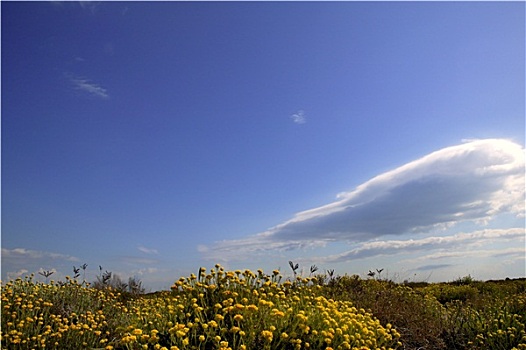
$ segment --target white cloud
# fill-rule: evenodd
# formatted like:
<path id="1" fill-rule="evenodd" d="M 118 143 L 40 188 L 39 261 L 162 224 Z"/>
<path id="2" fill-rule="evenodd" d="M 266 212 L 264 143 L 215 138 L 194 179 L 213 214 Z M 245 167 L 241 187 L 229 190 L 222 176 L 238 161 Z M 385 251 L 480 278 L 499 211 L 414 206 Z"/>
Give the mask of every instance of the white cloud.
<path id="1" fill-rule="evenodd" d="M 434 232 L 448 228 L 462 222 L 486 223 L 500 213 L 512 213 L 518 216 L 524 216 L 525 172 L 525 154 L 522 146 L 507 140 L 499 139 L 471 140 L 459 145 L 442 149 L 375 177 L 357 187 L 353 191 L 339 194 L 336 201 L 327 205 L 298 213 L 291 219 L 264 232 L 241 239 L 218 242 L 212 247 L 199 247 L 200 252 L 213 259 L 242 259 L 255 253 L 273 250 L 285 250 L 324 245 L 329 242 L 342 241 L 353 243 L 366 242 L 377 238 L 404 234 Z M 425 244 L 431 246 L 443 237 L 434 237 Z"/>
<path id="2" fill-rule="evenodd" d="M 20 270 L 13 272 L 7 272 L 7 276 L 8 280 L 13 280 L 27 274 L 29 271 L 26 269 L 20 269 Z"/>
<path id="3" fill-rule="evenodd" d="M 485 249 L 471 249 L 475 245 L 479 246 L 482 244 L 495 242 L 497 240 L 494 239 L 490 240 L 481 240 L 470 245 L 469 243 L 462 245 L 451 245 L 445 249 L 436 245 L 438 251 L 430 254 L 423 255 L 413 259 L 406 259 L 402 262 L 409 264 L 415 264 L 432 261 L 457 259 L 472 258 L 483 258 L 490 257 L 494 258 L 503 257 L 511 257 L 522 256 L 524 259 L 525 252 L 524 248 Z M 522 245 L 524 245 L 525 233 L 524 228 L 517 228 L 513 229 L 510 229 L 510 231 L 518 230 L 516 235 L 511 231 L 509 237 L 500 236 L 499 239 L 505 240 L 522 241 Z M 503 232 L 508 230 L 502 230 Z"/>
<path id="4" fill-rule="evenodd" d="M 159 260 L 148 258 L 143 257 L 127 256 L 123 256 L 125 257 L 121 257 L 121 262 L 122 262 L 129 265 L 151 265 L 158 264 Z"/>
<path id="5" fill-rule="evenodd" d="M 290 117 L 293 121 L 294 123 L 298 124 L 302 124 L 306 123 L 306 119 L 305 114 L 303 110 L 299 110 L 299 111 L 291 115 Z"/>
<path id="6" fill-rule="evenodd" d="M 138 250 L 146 254 L 158 254 L 158 250 L 151 248 L 147 248 L 143 246 L 138 246 Z"/>
<path id="7" fill-rule="evenodd" d="M 28 273 L 30 271 L 36 275 L 40 270 L 44 270 L 56 272 L 57 270 L 51 266 L 69 267 L 80 260 L 77 257 L 69 255 L 52 252 L 34 250 L 22 248 L 15 248 L 13 249 L 1 248 L 2 268 L 2 275 L 10 279 L 16 278 Z"/>
<path id="8" fill-rule="evenodd" d="M 498 240 L 500 242 L 506 240 L 519 239 L 525 235 L 525 228 L 513 228 L 511 229 L 490 229 L 477 231 L 469 233 L 463 233 L 447 236 L 436 236 L 428 237 L 416 240 L 400 240 L 378 241 L 368 242 L 363 244 L 358 248 L 337 255 L 315 259 L 312 260 L 327 263 L 332 263 L 343 262 L 383 255 L 389 255 L 441 249 L 451 249 L 457 247 L 461 247 L 465 248 L 471 245 L 478 245 L 490 243 Z M 436 254 L 432 256 L 427 256 L 422 260 L 428 260 L 440 258 L 465 257 L 465 252 L 462 253 L 449 251 Z M 496 251 L 485 255 L 497 254 Z M 481 251 L 477 251 L 476 254 L 481 254 Z"/>
<path id="9" fill-rule="evenodd" d="M 75 77 L 70 77 L 70 81 L 75 85 L 76 89 L 86 92 L 94 96 L 105 99 L 109 98 L 109 96 L 106 89 L 102 87 L 97 84 L 90 82 L 88 79 Z"/>
<path id="10" fill-rule="evenodd" d="M 153 274 L 157 273 L 159 270 L 158 268 L 150 267 L 148 268 L 143 268 L 135 270 L 133 270 L 131 274 L 140 276 Z"/>
<path id="11" fill-rule="evenodd" d="M 23 248 L 17 248 L 11 249 L 1 248 L 2 255 L 2 259 L 14 260 L 17 259 L 31 260 L 50 259 L 55 260 L 76 261 L 80 260 L 76 257 L 68 255 L 50 252 L 30 250 Z"/>

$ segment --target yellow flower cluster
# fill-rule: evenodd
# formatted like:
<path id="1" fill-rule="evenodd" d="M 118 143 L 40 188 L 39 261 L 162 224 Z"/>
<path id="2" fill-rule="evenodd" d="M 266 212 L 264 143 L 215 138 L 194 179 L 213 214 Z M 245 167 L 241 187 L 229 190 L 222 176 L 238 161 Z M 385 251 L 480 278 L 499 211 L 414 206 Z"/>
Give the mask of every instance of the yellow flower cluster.
<path id="1" fill-rule="evenodd" d="M 362 348 L 386 349 L 398 347 L 399 333 L 392 327 L 384 327 L 370 313 L 357 309 L 349 302 L 329 300 L 320 295 L 319 288 L 313 286 L 309 278 L 300 278 L 282 283 L 279 271 L 273 271 L 272 275 L 266 275 L 260 270 L 255 273 L 249 270 L 225 271 L 219 264 L 208 272 L 202 267 L 198 273 L 176 281 L 169 292 L 159 294 L 154 298 L 136 299 L 130 307 L 136 311 L 129 316 L 130 330 L 120 341 L 130 349 L 138 349 L 157 344 L 182 348 L 206 349 L 210 348 L 223 349 L 322 349 L 329 347 L 345 349 Z M 133 329 L 140 329 L 145 334 L 158 329 L 158 335 L 155 341 L 147 337 L 130 338 Z"/>
<path id="2" fill-rule="evenodd" d="M 495 311 L 493 320 L 481 320 L 484 324 L 484 332 L 478 333 L 474 340 L 469 344 L 472 349 L 484 349 L 504 347 L 511 348 L 511 344 L 519 342 L 518 346 L 511 349 L 522 349 L 526 350 L 526 320 L 517 314 L 510 313 L 509 307 L 512 303 L 517 308 L 526 309 L 526 295 L 514 296 L 512 301 L 508 301 L 506 306 Z M 481 319 L 480 314 L 476 310 L 468 309 L 473 319 Z"/>
<path id="3" fill-rule="evenodd" d="M 171 290 L 130 299 L 125 302 L 118 293 L 106 290 L 102 291 L 77 284 L 73 279 L 61 285 L 36 283 L 29 279 L 12 281 L 2 287 L 2 318 L 1 340 L 2 348 L 17 349 L 127 349 L 131 350 L 148 349 L 168 350 L 187 349 L 220 349 L 224 350 L 273 349 L 388 349 L 400 346 L 398 332 L 388 324 L 385 328 L 369 313 L 349 303 L 325 298 L 308 277 L 282 282 L 278 270 L 267 276 L 260 269 L 255 273 L 249 270 L 225 271 L 219 264 L 208 272 L 202 267 L 198 272 L 175 282 Z"/>
<path id="4" fill-rule="evenodd" d="M 110 329 L 104 310 L 104 305 L 109 303 L 116 312 L 120 306 L 114 295 L 83 287 L 73 281 L 61 285 L 51 284 L 34 283 L 31 276 L 24 279 L 18 279 L 2 286 L 2 307 L 1 340 L 2 348 L 17 349 L 51 349 L 104 347 L 109 343 Z M 77 308 L 81 303 L 85 303 L 85 308 Z"/>

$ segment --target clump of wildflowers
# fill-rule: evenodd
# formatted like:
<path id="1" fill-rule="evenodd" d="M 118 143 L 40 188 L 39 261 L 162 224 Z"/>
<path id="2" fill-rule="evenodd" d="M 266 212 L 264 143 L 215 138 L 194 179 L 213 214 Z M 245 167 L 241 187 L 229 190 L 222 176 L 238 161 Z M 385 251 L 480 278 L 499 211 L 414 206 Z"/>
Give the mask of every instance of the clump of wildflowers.
<path id="1" fill-rule="evenodd" d="M 177 280 L 169 291 L 123 298 L 122 294 L 111 286 L 101 290 L 67 277 L 65 282 L 34 282 L 31 276 L 1 284 L 1 349 L 88 349 L 123 350 L 158 349 L 162 350 L 205 349 L 241 350 L 264 349 L 393 349 L 401 347 L 415 349 L 428 340 L 418 336 L 419 327 L 437 327 L 431 349 L 461 348 L 466 349 L 526 349 L 526 283 L 522 280 L 510 285 L 506 293 L 489 285 L 469 284 L 478 291 L 470 294 L 466 300 L 456 297 L 468 294 L 458 286 L 430 285 L 419 290 L 375 279 L 333 278 L 332 273 L 328 282 L 319 276 L 303 277 L 296 273 L 292 279 L 283 281 L 279 270 L 274 270 L 269 276 L 261 270 L 254 272 L 247 270 L 225 271 L 219 264 L 212 269 L 200 268 L 197 274 Z M 311 276 L 317 269 L 314 265 L 310 271 Z M 450 301 L 439 302 L 440 297 Z"/>
<path id="2" fill-rule="evenodd" d="M 175 346 L 181 348 L 189 345 L 199 349 L 217 348 L 224 349 L 316 349 L 328 347 L 341 348 L 372 347 L 382 349 L 397 347 L 399 335 L 395 328 L 385 328 L 370 313 L 355 308 L 350 302 L 336 301 L 321 296 L 319 287 L 312 285 L 310 278 L 297 277 L 292 281 L 280 282 L 282 277 L 277 269 L 269 276 L 259 269 L 256 273 L 249 270 L 225 271 L 219 264 L 208 272 L 202 267 L 198 272 L 175 282 L 170 293 L 151 299 L 137 299 L 133 309 L 137 310 L 130 321 L 133 326 L 148 332 L 154 329 L 158 330 L 159 344 L 166 347 Z M 153 343 L 151 338 L 137 339 L 132 342 L 127 334 L 123 341 L 130 350 Z"/>

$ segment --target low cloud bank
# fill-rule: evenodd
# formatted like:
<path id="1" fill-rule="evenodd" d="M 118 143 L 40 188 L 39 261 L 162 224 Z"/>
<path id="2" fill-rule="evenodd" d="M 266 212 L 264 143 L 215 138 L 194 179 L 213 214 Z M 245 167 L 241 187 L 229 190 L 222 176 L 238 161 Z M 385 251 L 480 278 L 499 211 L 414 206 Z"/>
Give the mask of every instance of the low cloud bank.
<path id="1" fill-rule="evenodd" d="M 525 156 L 523 147 L 511 141 L 502 139 L 468 140 L 459 145 L 442 149 L 375 177 L 357 187 L 352 191 L 339 194 L 336 201 L 327 205 L 298 213 L 293 218 L 266 231 L 237 240 L 221 241 L 210 247 L 200 245 L 199 250 L 207 257 L 213 259 L 243 259 L 255 253 L 273 250 L 288 250 L 314 246 L 322 246 L 329 242 L 342 241 L 350 243 L 366 242 L 376 238 L 415 233 L 424 233 L 447 228 L 462 222 L 474 222 L 478 224 L 486 224 L 497 215 L 503 213 L 512 213 L 518 216 L 524 216 L 525 172 Z M 357 255 L 356 250 L 344 254 Z M 343 261 L 345 257 L 341 256 L 334 261 Z"/>
<path id="2" fill-rule="evenodd" d="M 525 232 L 524 228 L 514 228 L 510 229 L 494 229 L 482 230 L 469 233 L 463 233 L 447 236 L 435 236 L 414 240 L 399 240 L 377 241 L 363 243 L 360 247 L 341 254 L 315 259 L 314 260 L 325 263 L 333 263 L 344 262 L 358 259 L 367 258 L 383 255 L 389 255 L 441 249 L 452 249 L 461 246 L 478 245 L 485 244 L 497 241 L 514 240 L 524 237 Z"/>

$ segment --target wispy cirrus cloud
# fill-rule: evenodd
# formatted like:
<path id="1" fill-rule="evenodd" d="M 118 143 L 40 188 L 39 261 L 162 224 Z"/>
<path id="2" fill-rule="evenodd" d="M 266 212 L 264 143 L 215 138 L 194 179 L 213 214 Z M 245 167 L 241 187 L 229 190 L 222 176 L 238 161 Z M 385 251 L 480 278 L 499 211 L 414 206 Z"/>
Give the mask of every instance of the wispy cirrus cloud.
<path id="1" fill-rule="evenodd" d="M 11 249 L 3 248 L 1 249 L 2 255 L 2 259 L 15 260 L 19 259 L 28 260 L 48 259 L 57 260 L 62 260 L 75 262 L 80 260 L 78 258 L 70 255 L 63 254 L 51 252 L 32 250 L 27 249 L 23 248 L 17 248 Z"/>
<path id="2" fill-rule="evenodd" d="M 143 257 L 129 256 L 124 256 L 120 258 L 120 262 L 130 265 L 154 265 L 159 263 L 159 260 L 150 258 Z"/>
<path id="3" fill-rule="evenodd" d="M 143 246 L 138 246 L 138 250 L 146 254 L 159 254 L 157 249 L 149 248 L 147 248 Z"/>
<path id="4" fill-rule="evenodd" d="M 391 255 L 405 253 L 410 253 L 435 250 L 440 249 L 451 249 L 457 247 L 461 247 L 465 248 L 474 244 L 479 245 L 499 241 L 514 239 L 519 239 L 524 236 L 526 232 L 524 228 L 514 228 L 510 229 L 490 229 L 477 231 L 469 233 L 462 233 L 446 236 L 433 236 L 420 239 L 375 241 L 364 243 L 359 247 L 337 255 L 319 258 L 314 258 L 313 260 L 325 263 L 331 263 L 344 262 L 383 255 Z M 440 256 L 445 257 L 452 258 L 451 251 Z M 465 256 L 465 252 L 460 254 L 456 253 L 457 257 Z M 428 256 L 426 260 L 433 258 Z"/>
<path id="5" fill-rule="evenodd" d="M 420 256 L 416 258 L 402 260 L 409 264 L 415 264 L 432 261 L 471 258 L 489 257 L 496 258 L 500 258 L 504 257 L 508 258 L 519 257 L 525 258 L 525 249 L 523 248 L 486 249 L 480 249 L 479 247 L 484 244 L 500 241 L 512 240 L 523 246 L 525 237 L 525 228 L 516 228 L 502 231 L 511 231 L 509 237 L 500 236 L 496 239 L 482 240 L 475 243 L 470 246 L 469 243 L 465 245 L 459 244 L 441 248 L 442 247 L 436 246 L 438 251 Z M 513 230 L 518 230 L 518 235 L 513 234 Z M 523 234 L 520 234 L 521 230 Z"/>
<path id="6" fill-rule="evenodd" d="M 74 256 L 60 253 L 45 251 L 34 250 L 23 248 L 13 248 L 15 249 L 1 248 L 2 272 L 9 279 L 13 279 L 29 273 L 38 274 L 38 272 L 43 270 L 55 272 L 57 271 L 56 267 L 63 267 L 64 271 L 74 263 L 78 262 L 80 259 Z"/>
<path id="7" fill-rule="evenodd" d="M 298 124 L 302 124 L 306 123 L 306 119 L 305 112 L 302 110 L 300 110 L 290 116 L 294 123 Z"/>
<path id="8" fill-rule="evenodd" d="M 352 191 L 339 194 L 335 202 L 296 214 L 293 218 L 264 232 L 240 239 L 218 242 L 211 247 L 201 245 L 198 249 L 206 256 L 215 259 L 241 259 L 272 250 L 288 250 L 306 247 L 322 246 L 330 242 L 340 241 L 352 243 L 361 243 L 382 237 L 431 232 L 448 228 L 462 222 L 486 223 L 501 213 L 513 213 L 518 216 L 524 215 L 525 163 L 524 147 L 509 140 L 497 139 L 469 140 L 459 145 L 442 149 L 375 177 L 357 187 Z M 370 254 L 374 249 L 380 252 L 383 247 L 371 245 L 346 253 L 350 256 Z M 436 237 L 419 243 L 423 245 L 432 246 L 444 238 Z M 417 242 L 406 246 L 417 247 Z M 345 255 L 335 259 L 344 260 Z"/>
<path id="9" fill-rule="evenodd" d="M 75 87 L 76 89 L 87 93 L 92 96 L 100 98 L 105 99 L 109 98 L 109 95 L 106 89 L 97 84 L 92 82 L 86 78 L 71 76 L 73 75 L 67 75 L 70 81 Z"/>

